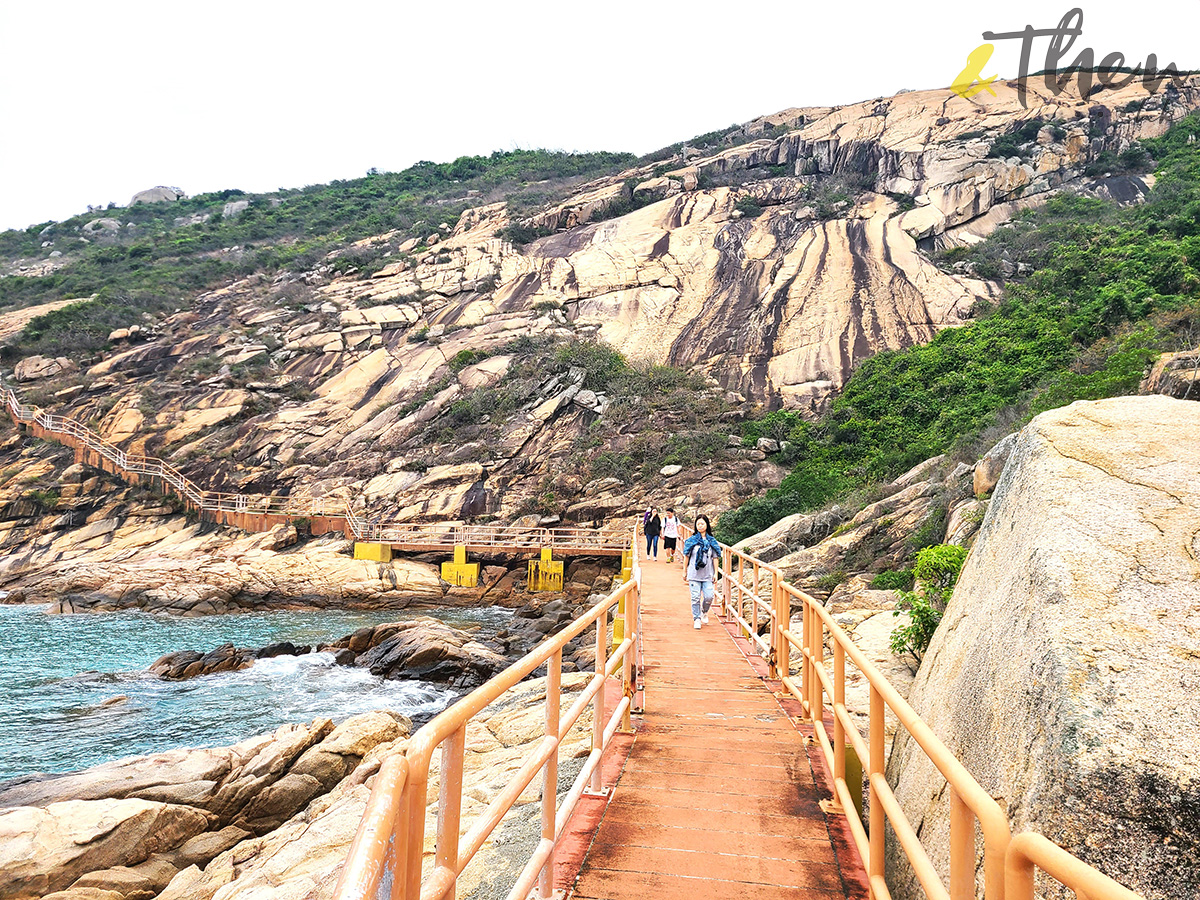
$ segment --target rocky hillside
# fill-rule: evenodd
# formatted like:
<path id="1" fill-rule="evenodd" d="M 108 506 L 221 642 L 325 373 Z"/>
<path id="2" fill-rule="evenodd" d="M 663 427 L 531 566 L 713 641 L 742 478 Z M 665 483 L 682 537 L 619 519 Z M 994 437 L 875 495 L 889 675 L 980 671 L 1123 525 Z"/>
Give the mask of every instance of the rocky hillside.
<path id="1" fill-rule="evenodd" d="M 161 454 L 199 482 L 219 489 L 346 495 L 367 515 L 391 518 L 600 520 L 634 512 L 649 498 L 686 510 L 727 508 L 779 482 L 785 472 L 764 462 L 762 449 L 726 449 L 727 439 L 752 412 L 781 405 L 810 415 L 824 408 L 858 362 L 874 353 L 927 341 L 943 326 L 961 324 L 996 285 L 932 264 L 928 251 L 973 242 L 1018 211 L 1068 188 L 1132 201 L 1145 194 L 1147 177 L 1106 174 L 1109 161 L 1136 139 L 1158 134 L 1200 102 L 1194 80 L 1151 97 L 1138 85 L 1088 96 L 1037 96 L 1022 110 L 1010 84 L 972 103 L 942 91 L 918 91 L 843 107 L 788 110 L 723 133 L 715 153 L 688 148 L 576 187 L 559 185 L 566 197 L 528 215 L 530 197 L 465 208 L 458 218 L 415 238 L 393 230 L 361 239 L 305 269 L 263 268 L 220 288 L 192 293 L 171 310 L 129 295 L 147 310 L 137 324 L 111 331 L 95 351 L 73 353 L 67 335 L 75 323 L 86 331 L 123 300 L 109 296 L 59 309 L 60 299 L 5 314 L 10 356 L 47 351 L 18 361 L 15 374 L 28 400 L 88 422 L 124 449 Z M 117 271 L 139 245 L 116 210 L 106 212 L 116 225 L 89 229 Z M 11 286 L 71 272 L 70 248 L 53 275 L 31 270 L 0 281 L 12 297 L 27 296 Z M 621 350 L 632 366 L 597 353 L 596 338 Z M 24 469 L 12 448 L 3 464 L 16 475 Z M 181 218 L 178 228 L 213 229 Z"/>

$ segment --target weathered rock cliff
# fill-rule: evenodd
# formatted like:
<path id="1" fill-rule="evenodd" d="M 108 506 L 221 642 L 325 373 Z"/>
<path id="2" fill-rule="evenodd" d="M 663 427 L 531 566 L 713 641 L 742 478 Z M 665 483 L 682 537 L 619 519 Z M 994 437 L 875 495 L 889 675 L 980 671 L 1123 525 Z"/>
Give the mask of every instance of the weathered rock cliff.
<path id="1" fill-rule="evenodd" d="M 1001 799 L 1017 831 L 1035 829 L 1152 900 L 1191 896 L 1200 880 L 1200 757 L 1195 739 L 1200 720 L 1200 553 L 1200 405 L 1159 396 L 1081 402 L 1039 416 L 1021 433 L 993 496 L 987 517 L 910 695 L 910 702 L 989 793 Z M 906 813 L 944 872 L 948 829 L 946 785 L 911 741 L 900 737 L 888 771 Z M 896 896 L 917 896 L 913 883 L 898 876 Z M 1067 896 L 1048 886 L 1044 897 Z"/>

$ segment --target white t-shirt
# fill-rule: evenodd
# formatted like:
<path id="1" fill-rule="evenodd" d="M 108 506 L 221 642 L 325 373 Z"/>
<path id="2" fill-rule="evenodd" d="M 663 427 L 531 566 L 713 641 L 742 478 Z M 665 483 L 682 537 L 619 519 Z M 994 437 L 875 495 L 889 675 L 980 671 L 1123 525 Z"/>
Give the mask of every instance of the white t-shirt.
<path id="1" fill-rule="evenodd" d="M 679 533 L 678 530 L 679 519 L 670 516 L 662 520 L 662 524 L 661 533 L 664 538 L 678 538 Z"/>

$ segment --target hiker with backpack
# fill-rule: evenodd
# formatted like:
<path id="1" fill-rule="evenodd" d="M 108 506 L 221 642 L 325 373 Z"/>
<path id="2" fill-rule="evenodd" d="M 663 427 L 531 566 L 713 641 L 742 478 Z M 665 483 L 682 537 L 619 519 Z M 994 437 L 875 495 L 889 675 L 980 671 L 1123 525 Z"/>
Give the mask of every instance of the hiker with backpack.
<path id="1" fill-rule="evenodd" d="M 676 551 L 679 534 L 679 521 L 675 516 L 673 508 L 667 508 L 665 516 L 662 522 L 661 533 L 663 544 L 663 548 L 667 555 L 665 560 L 669 563 L 673 562 Z"/>
<path id="2" fill-rule="evenodd" d="M 685 579 L 689 584 L 694 628 L 699 629 L 708 622 L 708 613 L 713 601 L 717 560 L 722 552 L 720 544 L 711 533 L 711 525 L 707 516 L 702 514 L 696 517 L 694 533 L 685 542 L 683 551 L 686 562 Z"/>

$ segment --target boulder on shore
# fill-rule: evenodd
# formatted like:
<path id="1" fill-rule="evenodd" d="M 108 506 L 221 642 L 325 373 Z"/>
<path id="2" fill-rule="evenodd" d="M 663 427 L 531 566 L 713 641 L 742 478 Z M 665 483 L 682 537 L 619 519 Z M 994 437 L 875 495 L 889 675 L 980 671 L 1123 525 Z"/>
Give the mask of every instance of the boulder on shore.
<path id="1" fill-rule="evenodd" d="M 909 696 L 910 703 L 1010 816 L 1014 833 L 1034 829 L 1150 900 L 1193 896 L 1200 877 L 1200 567 L 1200 404 L 1155 395 L 1078 403 L 1037 416 L 1016 438 L 975 544 Z M 943 875 L 948 869 L 948 794 L 943 780 L 912 740 L 900 734 L 888 770 L 901 804 Z M 897 847 L 888 848 L 896 898 L 921 895 Z M 1047 883 L 1039 897 L 1064 898 L 1072 894 Z"/>

